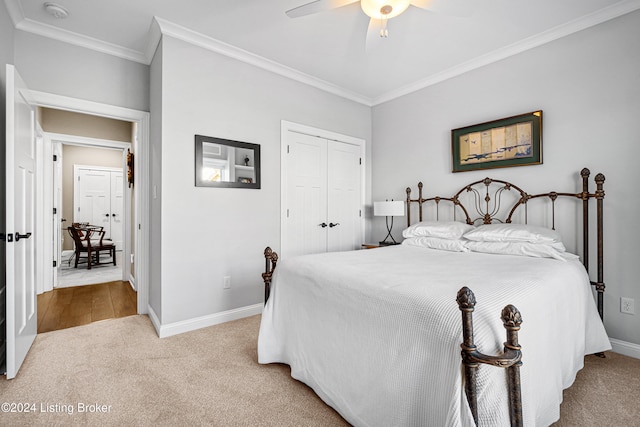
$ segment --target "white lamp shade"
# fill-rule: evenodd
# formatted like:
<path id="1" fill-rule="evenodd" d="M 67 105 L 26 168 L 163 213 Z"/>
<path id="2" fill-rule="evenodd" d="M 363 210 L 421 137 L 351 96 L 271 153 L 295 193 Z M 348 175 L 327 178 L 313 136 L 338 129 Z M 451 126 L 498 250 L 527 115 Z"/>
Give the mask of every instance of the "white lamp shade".
<path id="1" fill-rule="evenodd" d="M 374 202 L 374 216 L 405 216 L 405 202 L 401 201 L 385 201 L 383 202 Z"/>

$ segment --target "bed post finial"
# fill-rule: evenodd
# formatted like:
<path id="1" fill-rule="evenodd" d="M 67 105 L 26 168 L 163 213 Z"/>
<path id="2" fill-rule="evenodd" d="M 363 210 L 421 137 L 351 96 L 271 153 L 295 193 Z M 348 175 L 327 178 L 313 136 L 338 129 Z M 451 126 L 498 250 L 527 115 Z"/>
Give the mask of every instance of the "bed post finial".
<path id="1" fill-rule="evenodd" d="M 521 347 L 518 341 L 518 332 L 522 323 L 522 316 L 518 309 L 512 305 L 508 305 L 503 309 L 501 317 L 504 326 L 506 330 L 507 340 L 504 344 L 504 354 L 510 356 L 517 361 L 507 368 L 507 374 L 509 393 L 509 402 L 511 425 L 516 426 L 522 425 L 522 405 L 521 392 L 520 367 L 522 365 L 521 358 Z"/>
<path id="2" fill-rule="evenodd" d="M 582 177 L 586 179 L 587 178 L 590 176 L 590 170 L 586 167 L 582 169 L 580 173 Z"/>
<path id="3" fill-rule="evenodd" d="M 488 355 L 478 352 L 474 343 L 474 338 L 472 314 L 475 308 L 476 300 L 472 291 L 468 287 L 464 287 L 458 291 L 456 300 L 462 313 L 463 340 L 461 353 L 465 377 L 465 392 L 470 409 L 476 424 L 478 423 L 477 393 L 476 389 L 478 368 L 480 363 L 508 369 L 507 375 L 509 390 L 509 402 L 511 426 L 522 426 L 522 416 L 521 385 L 519 369 L 522 364 L 521 359 L 521 348 L 518 342 L 518 333 L 522 320 L 521 314 L 515 306 L 509 305 L 503 309 L 501 316 L 507 335 L 507 340 L 504 344 L 503 355 L 495 356 Z"/>
<path id="4" fill-rule="evenodd" d="M 265 287 L 265 305 L 270 295 L 270 287 L 272 276 L 277 264 L 278 257 L 277 253 L 273 251 L 270 247 L 266 247 L 264 251 L 265 263 L 265 271 L 262 275 Z"/>
<path id="5" fill-rule="evenodd" d="M 476 301 L 474 293 L 466 286 L 458 291 L 456 300 L 462 313 L 463 341 L 461 354 L 464 367 L 465 380 L 464 384 L 466 397 L 476 425 L 478 422 L 477 397 L 476 387 L 477 379 L 477 374 L 479 363 L 472 358 L 476 351 L 476 347 L 474 343 L 472 314 L 475 308 Z"/>

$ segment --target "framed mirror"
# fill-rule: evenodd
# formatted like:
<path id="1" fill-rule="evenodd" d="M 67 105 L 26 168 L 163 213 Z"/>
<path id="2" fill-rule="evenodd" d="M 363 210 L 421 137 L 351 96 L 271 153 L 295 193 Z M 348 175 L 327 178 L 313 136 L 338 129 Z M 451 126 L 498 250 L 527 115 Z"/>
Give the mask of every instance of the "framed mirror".
<path id="1" fill-rule="evenodd" d="M 260 189 L 260 145 L 256 144 L 199 135 L 195 135 L 195 185 L 205 187 L 242 188 Z"/>

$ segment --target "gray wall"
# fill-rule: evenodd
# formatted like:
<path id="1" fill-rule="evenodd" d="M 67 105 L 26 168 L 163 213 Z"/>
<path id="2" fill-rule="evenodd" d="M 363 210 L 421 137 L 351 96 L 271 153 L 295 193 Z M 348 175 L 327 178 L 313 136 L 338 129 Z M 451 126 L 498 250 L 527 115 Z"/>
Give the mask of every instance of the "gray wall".
<path id="1" fill-rule="evenodd" d="M 263 297 L 260 275 L 264 265 L 262 253 L 267 244 L 278 250 L 280 238 L 280 128 L 282 119 L 371 140 L 371 109 L 261 69 L 169 37 L 164 37 L 162 63 L 162 150 L 160 158 L 162 174 L 160 181 L 154 179 L 150 184 L 161 189 L 161 220 L 162 252 L 159 259 L 151 259 L 151 265 L 161 262 L 162 290 L 162 323 L 166 324 L 260 303 Z M 261 144 L 262 190 L 195 187 L 194 182 L 194 134 L 206 135 Z M 224 276 L 231 276 L 232 289 L 224 290 L 222 284 Z"/>
<path id="2" fill-rule="evenodd" d="M 150 169 L 149 202 L 150 208 L 149 241 L 150 254 L 149 305 L 162 324 L 162 283 L 160 259 L 162 254 L 161 209 L 162 144 L 163 115 L 162 106 L 162 90 L 163 42 L 161 41 L 155 53 L 150 69 L 150 145 L 149 165 Z"/>
<path id="3" fill-rule="evenodd" d="M 640 35 L 640 11 L 624 16 L 373 108 L 373 189 L 373 200 L 404 197 L 404 187 L 424 181 L 426 194 L 449 196 L 467 183 L 489 176 L 520 184 L 530 193 L 550 191 L 578 191 L 578 173 L 582 167 L 590 167 L 593 176 L 598 172 L 605 173 L 605 280 L 607 287 L 605 302 L 605 324 L 610 337 L 640 345 L 640 310 L 633 316 L 620 313 L 620 296 L 631 297 L 640 305 L 640 242 L 636 216 L 640 208 L 637 185 L 637 160 L 640 156 L 640 135 L 636 129 L 640 111 L 640 50 L 637 45 Z M 544 165 L 451 174 L 450 130 L 456 128 L 537 110 L 544 110 L 543 135 Z M 374 236 L 384 236 L 383 223 L 376 219 Z M 576 236 L 568 242 L 570 247 L 576 247 Z M 395 171 L 390 176 L 380 172 L 388 169 Z"/>
<path id="4" fill-rule="evenodd" d="M 133 62 L 84 48 L 50 39 L 22 31 L 15 31 L 15 64 L 30 89 L 144 111 L 149 111 L 149 66 Z"/>

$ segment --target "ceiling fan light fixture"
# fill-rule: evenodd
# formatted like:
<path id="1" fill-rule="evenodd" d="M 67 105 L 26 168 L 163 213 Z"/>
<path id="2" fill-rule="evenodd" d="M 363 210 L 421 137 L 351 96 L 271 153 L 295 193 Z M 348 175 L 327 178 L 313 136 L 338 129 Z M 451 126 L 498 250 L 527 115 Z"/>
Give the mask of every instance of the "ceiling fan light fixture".
<path id="1" fill-rule="evenodd" d="M 397 16 L 404 12 L 411 4 L 411 0 L 360 0 L 361 7 L 365 14 L 369 16 L 370 18 L 379 20 L 392 18 Z"/>

